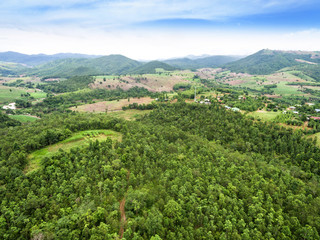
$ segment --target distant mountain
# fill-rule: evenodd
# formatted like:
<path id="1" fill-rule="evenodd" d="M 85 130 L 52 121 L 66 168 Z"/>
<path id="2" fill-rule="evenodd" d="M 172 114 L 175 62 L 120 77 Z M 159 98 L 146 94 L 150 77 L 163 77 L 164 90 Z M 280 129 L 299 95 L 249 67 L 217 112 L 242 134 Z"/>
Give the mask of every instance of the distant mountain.
<path id="1" fill-rule="evenodd" d="M 143 64 L 141 63 L 121 55 L 110 55 L 97 58 L 90 59 L 84 58 L 69 58 L 65 59 L 57 60 L 41 65 L 29 70 L 28 74 L 34 75 L 50 77 L 67 77 L 85 75 L 111 74 L 125 74 Z"/>
<path id="2" fill-rule="evenodd" d="M 163 69 L 167 71 L 172 71 L 177 69 L 177 68 L 165 63 L 158 61 L 151 61 L 136 68 L 129 72 L 129 73 L 136 74 L 143 74 L 152 73 L 156 73 L 156 69 L 159 68 Z"/>
<path id="3" fill-rule="evenodd" d="M 16 52 L 8 51 L 10 52 L 1 52 L 0 55 L 0 61 L 7 62 L 19 63 L 24 64 L 30 66 L 34 66 L 56 60 L 60 59 L 71 58 L 96 58 L 101 56 L 93 55 L 89 55 L 73 53 L 60 53 L 52 55 L 41 54 L 29 55 Z"/>
<path id="4" fill-rule="evenodd" d="M 265 49 L 239 60 L 223 65 L 232 71 L 237 72 L 245 72 L 251 74 L 270 74 L 275 72 L 283 68 L 296 66 L 309 65 L 314 65 L 314 68 L 317 68 L 320 63 L 320 52 L 294 51 L 287 51 L 271 50 Z"/>
<path id="5" fill-rule="evenodd" d="M 215 56 L 212 56 L 200 58 L 192 58 L 194 59 L 187 58 L 183 58 L 171 59 L 163 61 L 164 62 L 168 64 L 179 68 L 186 69 L 190 69 L 194 70 L 200 68 L 214 67 L 218 67 L 221 65 L 234 61 L 238 60 L 242 58 L 242 56 L 228 56 L 219 55 Z"/>

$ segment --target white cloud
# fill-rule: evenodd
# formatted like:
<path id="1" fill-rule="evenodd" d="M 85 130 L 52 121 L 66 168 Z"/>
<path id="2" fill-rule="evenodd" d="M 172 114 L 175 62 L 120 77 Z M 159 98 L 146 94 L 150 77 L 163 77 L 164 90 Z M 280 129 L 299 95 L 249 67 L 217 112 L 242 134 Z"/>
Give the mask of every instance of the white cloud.
<path id="1" fill-rule="evenodd" d="M 191 54 L 197 55 L 206 54 L 237 54 L 241 55 L 246 54 L 250 54 L 264 48 L 274 49 L 295 50 L 319 50 L 318 45 L 320 37 L 320 30 L 313 29 L 303 32 L 282 33 L 276 32 L 237 32 L 231 31 L 191 32 L 177 31 L 173 32 L 155 31 L 147 31 L 141 30 L 137 31 L 115 32 L 117 31 L 107 33 L 102 31 L 94 30 L 88 35 L 86 31 L 79 29 L 70 33 L 64 33 L 56 31 L 50 33 L 34 32 L 11 29 L 0 29 L 0 36 L 6 36 L 6 39 L 0 38 L 0 51 L 4 51 L 11 50 L 26 53 L 41 53 L 74 52 L 105 55 L 112 54 L 122 54 L 135 59 L 159 59 L 185 56 Z"/>
<path id="2" fill-rule="evenodd" d="M 167 29 L 153 28 L 144 29 L 133 23 L 162 19 L 179 18 L 222 19 L 261 13 L 280 11 L 312 2 L 311 0 L 228 0 L 155 0 L 151 1 L 139 0 L 124 0 L 120 1 L 110 0 L 68 0 L 32 0 L 26 1 L 10 0 L 12 1 L 0 1 L 0 51 L 18 51 L 26 53 L 37 53 L 76 52 L 94 54 L 106 54 L 119 53 L 137 59 L 148 59 L 176 57 L 191 54 L 248 54 L 263 48 L 280 49 L 316 50 L 320 38 L 318 30 L 311 30 L 301 33 L 277 32 L 252 30 L 248 32 L 214 28 L 198 29 Z"/>

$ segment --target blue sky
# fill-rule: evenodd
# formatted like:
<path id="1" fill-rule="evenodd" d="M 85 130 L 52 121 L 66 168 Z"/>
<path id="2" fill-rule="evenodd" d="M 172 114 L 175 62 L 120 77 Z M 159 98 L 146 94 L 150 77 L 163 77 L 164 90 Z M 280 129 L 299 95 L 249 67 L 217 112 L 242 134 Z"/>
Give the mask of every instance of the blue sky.
<path id="1" fill-rule="evenodd" d="M 118 53 L 137 59 L 157 59 L 206 54 L 238 54 L 242 55 L 250 54 L 263 48 L 291 50 L 319 50 L 320 30 L 320 7 L 316 0 L 188 0 L 155 0 L 151 1 L 141 0 L 45 0 L 12 0 L 0 2 L 0 51 L 17 51 L 25 53 L 41 53 L 74 52 L 94 54 L 113 54 Z"/>

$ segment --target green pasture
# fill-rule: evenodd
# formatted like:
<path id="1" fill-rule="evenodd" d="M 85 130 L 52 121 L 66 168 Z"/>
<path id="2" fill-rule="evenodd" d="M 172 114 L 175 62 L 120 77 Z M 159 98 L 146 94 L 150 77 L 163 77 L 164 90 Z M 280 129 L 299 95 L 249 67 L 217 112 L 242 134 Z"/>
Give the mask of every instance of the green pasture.
<path id="1" fill-rule="evenodd" d="M 37 99 L 46 97 L 46 93 L 41 91 L 30 90 L 19 88 L 12 87 L 0 86 L 0 104 L 2 104 L 12 102 L 17 99 L 22 99 L 21 94 L 25 94 L 28 92 L 29 92 L 31 96 Z"/>
<path id="2" fill-rule="evenodd" d="M 19 121 L 23 123 L 29 122 L 33 122 L 39 119 L 37 118 L 32 116 L 24 115 L 7 115 L 11 118 Z"/>
<path id="3" fill-rule="evenodd" d="M 280 113 L 281 115 L 281 112 L 265 111 L 259 111 L 261 112 L 255 111 L 257 112 L 252 112 L 247 114 L 248 116 L 252 116 L 257 119 L 260 119 L 266 121 L 271 121 L 276 118 Z"/>
<path id="4" fill-rule="evenodd" d="M 122 118 L 126 120 L 134 120 L 139 117 L 149 113 L 153 110 L 145 110 L 129 109 L 129 110 L 122 111 L 124 110 L 119 111 L 109 112 L 107 114 L 113 117 Z"/>
<path id="5" fill-rule="evenodd" d="M 285 85 L 288 83 L 284 81 L 277 84 L 277 88 L 275 88 L 273 89 L 275 93 L 275 94 L 280 95 L 284 95 L 282 96 L 289 95 L 300 95 L 303 93 L 299 91 L 298 92 L 298 88 L 290 85 Z"/>

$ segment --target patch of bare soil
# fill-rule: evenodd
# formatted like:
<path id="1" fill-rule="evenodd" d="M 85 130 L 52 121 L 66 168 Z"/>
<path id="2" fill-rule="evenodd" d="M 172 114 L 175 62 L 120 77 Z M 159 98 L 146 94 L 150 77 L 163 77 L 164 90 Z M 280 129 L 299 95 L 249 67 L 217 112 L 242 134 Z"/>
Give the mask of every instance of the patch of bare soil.
<path id="1" fill-rule="evenodd" d="M 231 85 L 233 86 L 236 85 L 240 85 L 245 83 L 248 81 L 239 79 L 237 80 L 232 80 L 227 83 Z"/>
<path id="2" fill-rule="evenodd" d="M 126 223 L 125 206 L 126 199 L 124 197 L 120 202 L 120 216 L 121 214 L 120 223 L 120 227 L 119 234 L 121 240 L 123 237 L 124 230 Z"/>

